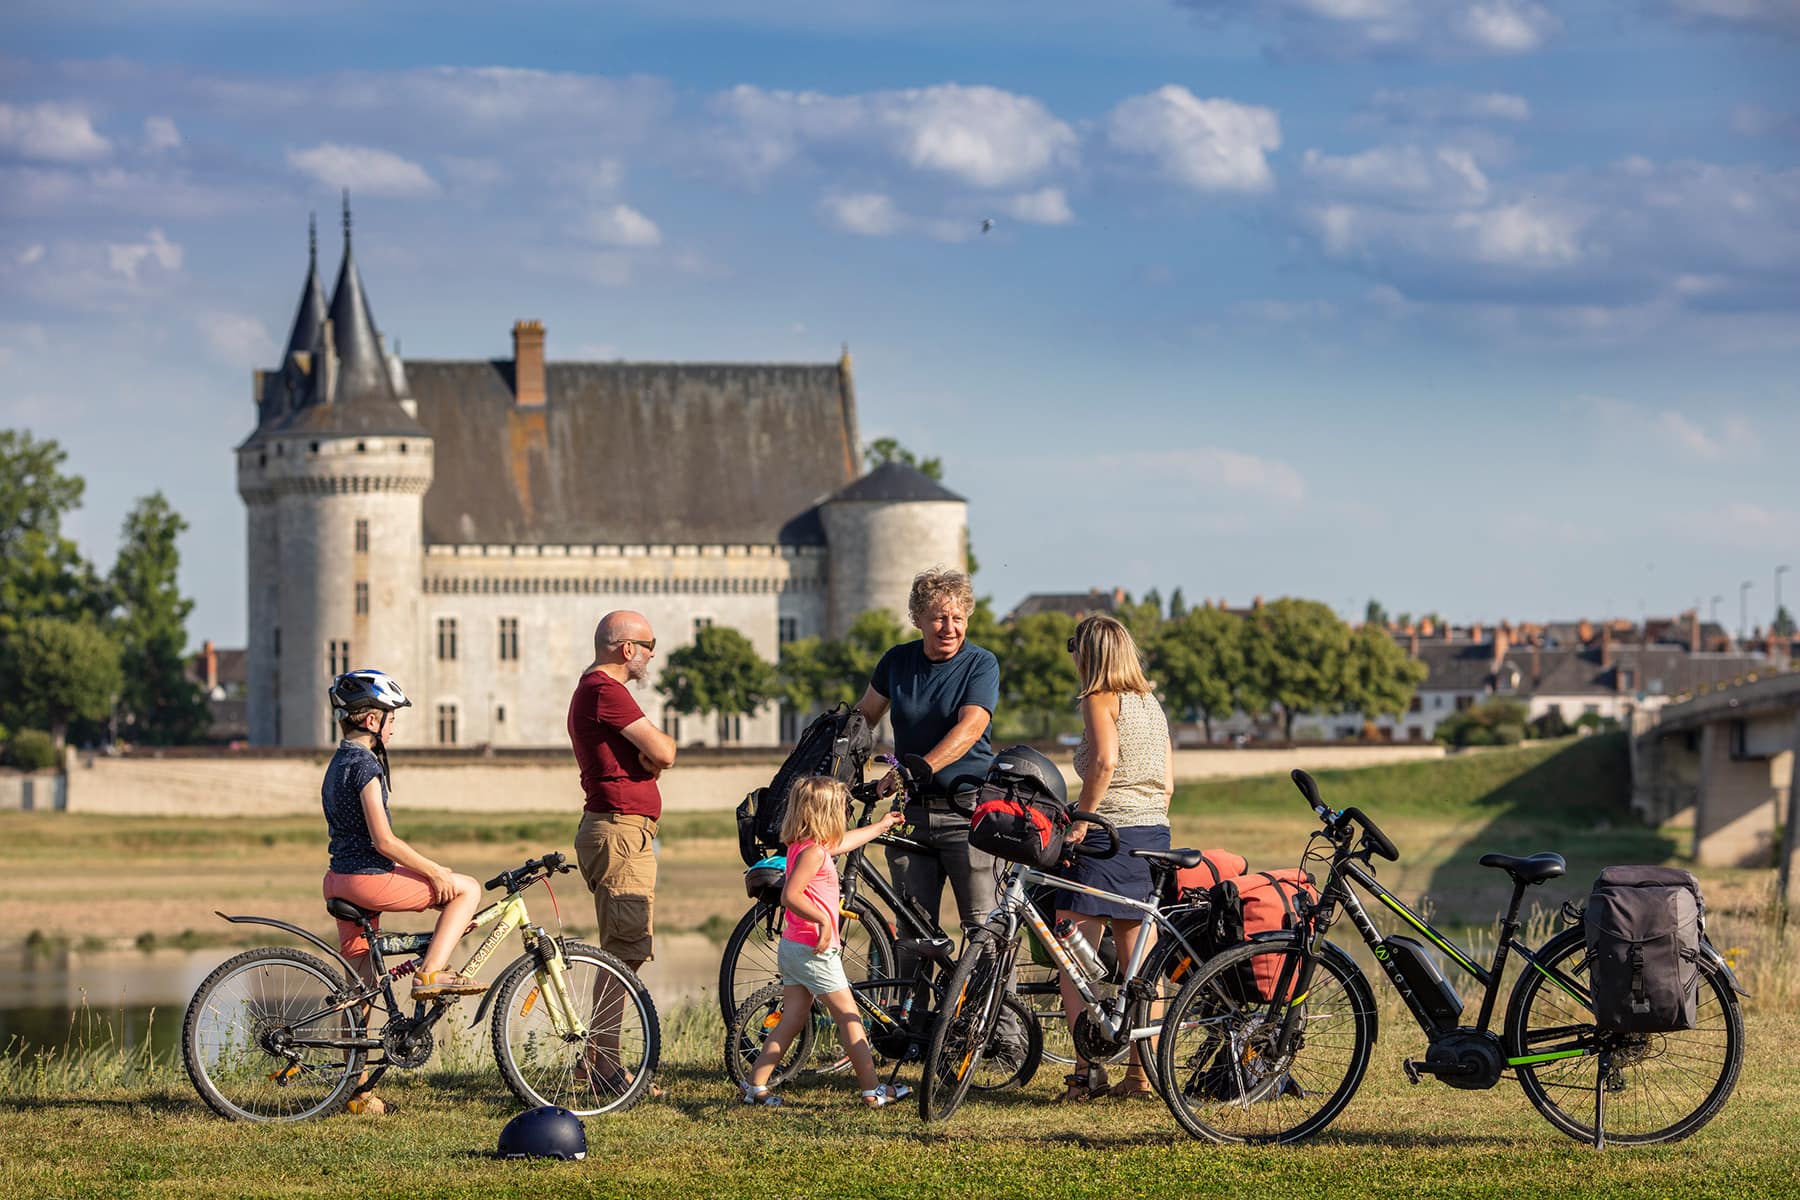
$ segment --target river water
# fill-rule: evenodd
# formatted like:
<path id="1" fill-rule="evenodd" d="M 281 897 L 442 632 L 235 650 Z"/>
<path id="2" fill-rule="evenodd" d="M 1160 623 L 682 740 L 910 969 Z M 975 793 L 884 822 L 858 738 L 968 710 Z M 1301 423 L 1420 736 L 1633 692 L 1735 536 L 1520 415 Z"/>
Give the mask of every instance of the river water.
<path id="1" fill-rule="evenodd" d="M 0 1050 L 31 1050 L 110 1045 L 135 1050 L 147 1043 L 159 1054 L 178 1053 L 180 1027 L 186 1005 L 198 986 L 216 966 L 242 950 L 242 946 L 196 950 L 57 950 L 49 953 L 20 949 L 0 954 Z M 657 957 L 641 973 L 662 1014 L 713 995 L 722 946 L 703 936 L 689 933 L 657 936 Z M 492 982 L 511 955 L 496 958 L 482 974 Z"/>

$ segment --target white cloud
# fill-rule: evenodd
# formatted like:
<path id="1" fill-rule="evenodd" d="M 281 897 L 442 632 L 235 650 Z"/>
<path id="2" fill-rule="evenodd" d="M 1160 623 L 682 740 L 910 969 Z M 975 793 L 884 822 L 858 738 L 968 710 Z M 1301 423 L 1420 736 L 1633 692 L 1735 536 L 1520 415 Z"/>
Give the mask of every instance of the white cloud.
<path id="1" fill-rule="evenodd" d="M 1329 59 L 1407 56 L 1433 58 L 1520 54 L 1540 49 L 1561 26 L 1557 18 L 1539 0 L 1178 0 L 1185 7 L 1210 20 L 1221 22 L 1245 20 L 1268 31 L 1275 46 L 1285 54 Z"/>
<path id="2" fill-rule="evenodd" d="M 1114 108 L 1106 120 L 1107 140 L 1117 151 L 1152 158 L 1166 175 L 1195 190 L 1257 192 L 1269 189 L 1274 182 L 1265 154 L 1280 147 L 1280 122 L 1274 110 L 1223 99 L 1200 99 L 1182 85 L 1166 85 L 1149 94 L 1128 99 Z"/>
<path id="3" fill-rule="evenodd" d="M 33 243 L 23 248 L 17 255 L 17 262 L 22 266 L 30 266 L 42 260 L 46 253 L 46 247 L 40 243 Z"/>
<path id="4" fill-rule="evenodd" d="M 1038 191 L 1014 196 L 1005 203 L 1003 210 L 1016 219 L 1037 224 L 1052 225 L 1069 224 L 1075 219 L 1062 188 L 1047 187 Z"/>
<path id="5" fill-rule="evenodd" d="M 149 116 L 144 121 L 145 144 L 149 150 L 157 152 L 179 148 L 184 142 L 174 120 L 165 116 Z"/>
<path id="6" fill-rule="evenodd" d="M 1039 100 L 992 87 L 943 84 L 925 88 L 844 96 L 765 89 L 743 84 L 713 99 L 713 108 L 732 126 L 721 136 L 720 147 L 747 175 L 758 179 L 805 152 L 854 155 L 872 150 L 915 171 L 948 175 L 980 188 L 1000 188 L 1027 182 L 1074 158 L 1077 141 L 1075 130 L 1049 112 Z"/>
<path id="7" fill-rule="evenodd" d="M 274 362 L 279 351 L 274 339 L 259 319 L 251 316 L 225 312 L 207 312 L 195 318 L 195 325 L 214 355 L 225 364 L 236 367 L 267 366 Z"/>
<path id="8" fill-rule="evenodd" d="M 27 106 L 0 103 L 0 147 L 27 158 L 52 161 L 89 161 L 105 157 L 111 150 L 111 143 L 95 130 L 86 112 L 73 105 L 46 102 Z"/>
<path id="9" fill-rule="evenodd" d="M 1749 421 L 1738 415 L 1727 415 L 1713 427 L 1702 427 L 1675 410 L 1665 410 L 1657 415 L 1654 428 L 1662 439 L 1692 457 L 1707 461 L 1739 460 L 1756 455 L 1760 443 Z"/>
<path id="10" fill-rule="evenodd" d="M 1488 196 L 1489 182 L 1470 151 L 1450 146 L 1427 149 L 1414 145 L 1377 147 L 1355 155 L 1331 156 L 1309 148 L 1302 157 L 1302 172 L 1310 179 L 1338 194 L 1386 196 L 1460 207 L 1479 203 Z"/>
<path id="11" fill-rule="evenodd" d="M 152 262 L 168 273 L 179 270 L 183 262 L 184 252 L 181 246 L 168 240 L 161 229 L 152 229 L 142 243 L 108 244 L 106 248 L 109 268 L 136 284 L 140 266 L 147 261 Z"/>
<path id="12" fill-rule="evenodd" d="M 326 142 L 306 150 L 288 151 L 286 157 L 290 166 L 333 188 L 343 187 L 369 194 L 391 196 L 427 195 L 437 191 L 437 184 L 419 164 L 382 149 Z"/>
<path id="13" fill-rule="evenodd" d="M 661 243 L 661 232 L 652 220 L 640 212 L 624 204 L 618 204 L 599 209 L 586 215 L 578 227 L 578 232 L 591 240 L 607 245 L 634 248 L 653 247 Z"/>
<path id="14" fill-rule="evenodd" d="M 1283 461 L 1219 447 L 1204 446 L 1194 448 L 1101 455 L 1099 462 L 1110 474 L 1133 478 L 1152 476 L 1181 484 L 1272 499 L 1287 504 L 1298 504 L 1306 498 L 1306 486 L 1298 470 Z"/>
<path id="15" fill-rule="evenodd" d="M 1500 92 L 1472 92 L 1455 89 L 1381 89 L 1372 96 L 1366 107 L 1369 112 L 1393 124 L 1454 124 L 1498 122 L 1520 123 L 1530 120 L 1531 107 L 1527 99 L 1515 94 Z"/>
<path id="16" fill-rule="evenodd" d="M 821 199 L 821 211 L 834 226 L 843 231 L 864 236 L 884 237 L 899 233 L 906 226 L 906 220 L 889 196 L 879 193 L 829 193 Z"/>

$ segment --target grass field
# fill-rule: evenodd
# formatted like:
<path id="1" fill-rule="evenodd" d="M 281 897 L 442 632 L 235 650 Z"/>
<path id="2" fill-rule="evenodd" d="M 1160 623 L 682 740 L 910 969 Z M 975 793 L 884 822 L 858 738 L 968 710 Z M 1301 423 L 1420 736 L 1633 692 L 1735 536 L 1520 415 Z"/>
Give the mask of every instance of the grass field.
<path id="1" fill-rule="evenodd" d="M 788 1110 L 750 1113 L 735 1105 L 717 1065 L 717 1027 L 704 1011 L 668 1014 L 664 1075 L 670 1098 L 588 1126 L 592 1155 L 585 1164 L 504 1164 L 483 1157 L 516 1107 L 477 1040 L 382 1092 L 402 1110 L 384 1119 L 343 1116 L 301 1127 L 243 1128 L 211 1117 L 174 1064 L 95 1046 L 67 1058 L 0 1057 L 0 1196 L 271 1196 L 304 1194 L 821 1196 L 1312 1195 L 1362 1189 L 1372 1195 L 1731 1196 L 1800 1195 L 1791 1147 L 1800 1139 L 1800 1060 L 1785 1044 L 1800 1032 L 1800 972 L 1768 913 L 1768 871 L 1704 871 L 1713 935 L 1754 995 L 1746 1004 L 1749 1055 L 1734 1098 L 1715 1121 L 1683 1144 L 1598 1155 L 1551 1130 L 1510 1081 L 1485 1094 L 1405 1084 L 1398 1061 L 1419 1054 L 1424 1040 L 1381 983 L 1382 1035 L 1361 1094 L 1325 1135 L 1305 1147 L 1245 1150 L 1193 1143 L 1157 1102 L 1055 1107 L 1056 1067 L 1023 1092 L 973 1101 L 944 1129 L 920 1125 L 911 1106 L 871 1114 L 853 1108 L 851 1082 L 838 1076 L 791 1088 Z M 1608 862 L 1678 862 L 1680 830 L 1644 830 L 1624 816 L 1623 743 L 1602 738 L 1319 776 L 1328 803 L 1359 806 L 1381 823 L 1403 852 L 1381 875 L 1401 894 L 1466 927 L 1476 943 L 1504 896 L 1504 877 L 1473 865 L 1480 852 L 1558 849 L 1570 859 L 1570 877 L 1545 888 L 1539 929 Z M 317 895 L 324 841 L 317 821 L 121 820 L 50 814 L 0 814 L 0 901 L 13 937 L 37 932 L 39 944 L 211 931 L 210 910 L 267 912 L 326 930 Z M 1175 844 L 1233 847 L 1259 867 L 1294 863 L 1313 818 L 1284 778 L 1183 786 L 1174 807 Z M 729 816 L 685 815 L 664 825 L 659 926 L 690 929 L 744 907 Z M 460 869 L 483 875 L 568 843 L 575 817 L 485 819 L 405 813 L 402 833 Z"/>

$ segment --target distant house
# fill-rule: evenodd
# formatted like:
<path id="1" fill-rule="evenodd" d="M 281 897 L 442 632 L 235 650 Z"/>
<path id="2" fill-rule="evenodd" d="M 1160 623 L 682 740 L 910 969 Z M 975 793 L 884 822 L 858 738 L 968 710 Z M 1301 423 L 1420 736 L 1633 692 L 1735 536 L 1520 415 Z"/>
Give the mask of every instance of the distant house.
<path id="1" fill-rule="evenodd" d="M 1114 588 L 1110 592 L 1094 589 L 1084 593 L 1034 593 L 1025 597 L 1004 619 L 1008 624 L 1024 617 L 1046 612 L 1062 613 L 1079 620 L 1093 614 L 1117 612 L 1128 601 L 1124 589 Z"/>
<path id="2" fill-rule="evenodd" d="M 188 660 L 186 675 L 189 680 L 201 686 L 206 694 L 211 715 L 207 741 L 215 743 L 242 741 L 248 738 L 247 688 L 248 674 L 248 652 L 241 648 L 218 648 L 209 640 L 204 642 L 201 651 Z"/>

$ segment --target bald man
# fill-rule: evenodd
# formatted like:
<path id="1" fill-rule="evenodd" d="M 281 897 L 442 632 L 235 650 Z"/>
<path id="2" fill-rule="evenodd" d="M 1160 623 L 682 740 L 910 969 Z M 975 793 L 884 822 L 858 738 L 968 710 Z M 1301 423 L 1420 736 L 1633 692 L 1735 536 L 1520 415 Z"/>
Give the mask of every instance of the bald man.
<path id="1" fill-rule="evenodd" d="M 567 725 L 585 796 L 585 811 L 575 839 L 579 867 L 594 898 L 598 945 L 625 961 L 635 972 L 651 956 L 656 863 L 651 848 L 662 806 L 656 778 L 676 761 L 676 743 L 647 719 L 625 684 L 645 681 L 656 641 L 649 621 L 640 613 L 623 610 L 609 613 L 596 626 L 593 661 L 581 675 L 570 704 Z"/>

